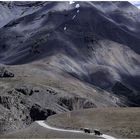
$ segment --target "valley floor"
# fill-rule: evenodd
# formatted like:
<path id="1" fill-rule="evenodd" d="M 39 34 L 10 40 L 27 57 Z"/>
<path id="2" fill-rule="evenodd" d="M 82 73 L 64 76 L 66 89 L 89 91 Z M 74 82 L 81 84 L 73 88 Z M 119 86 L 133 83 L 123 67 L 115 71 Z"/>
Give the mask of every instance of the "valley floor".
<path id="1" fill-rule="evenodd" d="M 82 128 L 88 128 L 91 130 L 97 129 L 104 134 L 109 135 L 116 138 L 140 138 L 140 116 L 139 118 L 140 112 L 140 108 L 131 108 L 125 107 L 127 108 L 108 108 L 92 109 L 88 109 L 76 111 L 54 115 L 48 118 L 46 124 L 47 124 L 53 128 L 58 128 L 66 131 L 62 131 L 55 130 L 48 128 L 42 127 L 42 126 L 38 124 L 41 122 L 36 122 L 34 123 L 29 127 L 19 131 L 1 136 L 1 138 L 100 138 L 93 135 L 85 134 L 83 133 L 67 132 L 67 130 L 81 131 L 79 130 Z"/>
<path id="2" fill-rule="evenodd" d="M 102 133 L 113 136 L 117 138 L 140 138 L 140 117 L 139 119 L 140 112 L 140 108 L 127 107 L 125 108 L 106 108 L 90 109 L 75 111 L 64 114 L 56 115 L 48 118 L 48 121 L 51 126 L 55 126 L 65 128 L 84 128 L 97 129 L 101 131 Z"/>

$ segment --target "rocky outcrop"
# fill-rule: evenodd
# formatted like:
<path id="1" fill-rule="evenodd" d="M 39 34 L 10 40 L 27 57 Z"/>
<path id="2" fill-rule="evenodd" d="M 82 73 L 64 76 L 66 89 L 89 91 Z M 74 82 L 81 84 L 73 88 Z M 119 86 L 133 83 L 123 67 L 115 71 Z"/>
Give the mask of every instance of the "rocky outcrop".
<path id="1" fill-rule="evenodd" d="M 29 95 L 28 96 L 32 95 L 34 91 L 33 90 L 31 87 L 25 86 L 21 86 L 23 87 L 15 88 L 16 91 L 21 93 L 25 95 Z"/>
<path id="2" fill-rule="evenodd" d="M 6 69 L 5 67 L 0 67 L 0 78 L 15 77 L 14 76 L 14 74 Z"/>
<path id="3" fill-rule="evenodd" d="M 40 106 L 36 104 L 32 106 L 30 110 L 30 116 L 32 121 L 40 120 L 44 120 L 49 116 L 56 114 L 57 113 L 49 109 L 42 109 L 41 106 Z"/>
<path id="4" fill-rule="evenodd" d="M 33 122 L 37 120 L 43 120 L 47 119 L 48 116 L 68 111 L 81 109 L 84 108 L 89 108 L 96 107 L 96 105 L 91 101 L 87 98 L 82 98 L 78 96 L 72 95 L 74 96 L 63 96 L 67 93 L 60 92 L 59 90 L 49 87 L 43 88 L 38 86 L 30 85 L 22 84 L 24 85 L 18 85 L 14 88 L 12 90 L 8 90 L 1 95 L 0 96 L 0 109 L 4 109 L 3 110 L 0 115 L 0 133 L 10 132 L 16 130 L 14 129 L 19 129 L 24 128 L 31 124 Z"/>
<path id="5" fill-rule="evenodd" d="M 12 98 L 9 96 L 0 96 L 0 104 L 4 106 L 5 108 L 10 109 L 10 107 L 12 103 Z"/>
<path id="6" fill-rule="evenodd" d="M 65 98 L 67 97 L 63 98 L 65 97 L 61 97 L 58 102 L 58 104 L 59 104 L 64 107 L 68 109 L 69 110 L 75 110 L 79 109 L 92 108 L 97 106 L 91 101 L 90 101 L 87 99 L 79 97 Z"/>

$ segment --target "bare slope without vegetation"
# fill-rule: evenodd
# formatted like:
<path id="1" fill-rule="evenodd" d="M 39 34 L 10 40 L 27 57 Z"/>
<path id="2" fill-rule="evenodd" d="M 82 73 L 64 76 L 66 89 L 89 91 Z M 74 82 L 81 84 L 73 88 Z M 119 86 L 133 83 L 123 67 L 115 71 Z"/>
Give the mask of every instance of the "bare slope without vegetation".
<path id="1" fill-rule="evenodd" d="M 139 37 L 140 33 L 139 25 L 140 27 L 140 11 L 128 2 L 77 2 L 73 3 L 65 2 L 0 2 L 0 35 L 0 90 L 0 134 L 10 133 L 19 129 L 23 129 L 29 126 L 35 121 L 40 120 L 44 120 L 49 116 L 75 110 L 91 108 L 109 107 L 140 106 L 140 97 L 139 93 L 140 89 L 139 85 L 140 83 L 140 47 L 139 49 L 140 39 Z"/>

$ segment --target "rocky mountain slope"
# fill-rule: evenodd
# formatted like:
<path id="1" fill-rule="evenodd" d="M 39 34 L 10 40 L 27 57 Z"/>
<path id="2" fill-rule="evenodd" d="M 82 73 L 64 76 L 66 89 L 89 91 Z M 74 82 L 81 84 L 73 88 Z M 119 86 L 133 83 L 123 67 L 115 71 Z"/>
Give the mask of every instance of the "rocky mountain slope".
<path id="1" fill-rule="evenodd" d="M 140 89 L 139 85 L 140 83 L 140 37 L 139 39 L 140 31 L 139 27 L 140 23 L 139 17 L 140 11 L 128 2 L 86 2 L 77 2 L 73 3 L 67 2 L 0 2 L 0 28 L 0 61 L 1 65 L 0 74 L 0 106 L 1 110 L 0 119 L 0 132 L 3 133 L 13 131 L 16 129 L 25 127 L 31 124 L 33 121 L 41 119 L 46 119 L 49 115 L 86 108 L 101 107 L 134 106 L 140 107 L 140 97 L 139 93 Z"/>
<path id="2" fill-rule="evenodd" d="M 33 122 L 37 120 L 45 120 L 48 116 L 75 110 L 98 107 L 108 107 L 112 106 L 125 105 L 124 103 L 120 102 L 116 96 L 112 96 L 110 93 L 95 87 L 94 88 L 87 84 L 83 84 L 82 82 L 75 79 L 67 74 L 63 76 L 58 70 L 54 71 L 54 67 L 50 67 L 45 65 L 38 62 L 39 63 L 16 66 L 9 66 L 3 70 L 10 74 L 8 76 L 3 74 L 0 81 L 0 109 L 1 107 L 0 114 L 0 134 L 4 134 L 8 132 L 11 132 L 17 129 L 22 129 L 29 126 Z M 14 72 L 14 76 L 12 75 Z"/>

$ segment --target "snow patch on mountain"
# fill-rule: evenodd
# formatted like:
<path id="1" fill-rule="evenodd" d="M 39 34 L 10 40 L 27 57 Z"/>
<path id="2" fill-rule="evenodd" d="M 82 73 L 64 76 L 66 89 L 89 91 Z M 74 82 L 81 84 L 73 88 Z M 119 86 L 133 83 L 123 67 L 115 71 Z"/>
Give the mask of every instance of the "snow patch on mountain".
<path id="1" fill-rule="evenodd" d="M 75 8 L 79 8 L 80 6 L 80 4 L 76 4 Z"/>
<path id="2" fill-rule="evenodd" d="M 66 28 L 68 27 L 64 27 L 64 30 L 68 29 Z"/>
<path id="3" fill-rule="evenodd" d="M 69 3 L 70 5 L 76 3 L 74 1 L 70 1 Z"/>

